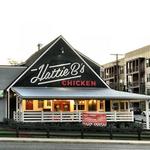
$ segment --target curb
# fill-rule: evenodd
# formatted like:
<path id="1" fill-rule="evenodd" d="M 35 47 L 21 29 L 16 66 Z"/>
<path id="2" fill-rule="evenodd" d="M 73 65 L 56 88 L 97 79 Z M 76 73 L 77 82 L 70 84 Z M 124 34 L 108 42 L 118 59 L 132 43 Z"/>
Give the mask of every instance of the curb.
<path id="1" fill-rule="evenodd" d="M 52 138 L 47 139 L 39 138 L 0 138 L 0 142 L 39 142 L 46 143 L 44 142 L 49 143 L 92 143 L 90 144 L 95 143 L 99 143 L 108 144 L 106 143 L 115 144 L 138 144 L 136 145 L 140 144 L 138 145 L 143 144 L 149 144 L 150 146 L 150 141 L 140 141 L 136 140 L 138 141 L 134 140 L 133 141 L 129 140 L 99 140 L 95 139 L 97 140 L 93 139 L 57 139 L 59 138 L 55 139 L 54 138 L 50 139 Z"/>

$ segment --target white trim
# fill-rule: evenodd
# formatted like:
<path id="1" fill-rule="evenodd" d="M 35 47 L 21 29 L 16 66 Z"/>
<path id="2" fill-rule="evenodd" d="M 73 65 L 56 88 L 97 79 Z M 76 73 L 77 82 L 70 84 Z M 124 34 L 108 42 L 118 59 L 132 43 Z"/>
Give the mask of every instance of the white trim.
<path id="1" fill-rule="evenodd" d="M 6 89 L 9 90 L 23 75 L 37 62 L 40 58 L 41 60 L 41 57 L 45 55 L 57 42 L 61 39 L 66 43 L 77 56 L 83 61 L 86 65 L 98 78 L 107 88 L 110 88 L 100 77 L 86 62 L 77 52 L 78 51 L 75 51 L 73 47 L 64 39 L 62 35 L 60 35 L 52 45 L 40 55 L 40 57 L 35 60 L 21 75 Z"/>
<path id="2" fill-rule="evenodd" d="M 100 80 L 101 81 L 105 84 L 107 88 L 110 88 L 100 77 L 87 63 L 86 62 L 74 49 L 63 37 L 62 38 L 66 43 L 74 52 L 82 61 L 86 64 L 89 68 Z"/>
<path id="3" fill-rule="evenodd" d="M 55 42 L 45 51 L 40 55 L 40 57 L 35 60 L 23 73 L 6 89 L 9 90 L 22 76 L 36 63 L 44 54 L 45 56 L 45 52 L 46 54 L 48 50 L 52 48 L 52 45 L 53 47 L 56 43 L 61 37 L 60 35 L 59 38 L 57 38 Z"/>
<path id="4" fill-rule="evenodd" d="M 10 117 L 10 90 L 8 90 L 7 93 L 8 93 L 7 104 L 7 119 L 11 118 Z"/>
<path id="5" fill-rule="evenodd" d="M 6 98 L 4 98 L 5 102 L 5 118 L 9 118 L 7 117 L 8 115 L 7 116 L 8 113 L 8 106 L 7 108 L 8 102 L 8 92 L 7 90 Z"/>
<path id="6" fill-rule="evenodd" d="M 21 66 L 9 65 L 0 65 L 0 68 L 28 68 L 25 66 Z"/>

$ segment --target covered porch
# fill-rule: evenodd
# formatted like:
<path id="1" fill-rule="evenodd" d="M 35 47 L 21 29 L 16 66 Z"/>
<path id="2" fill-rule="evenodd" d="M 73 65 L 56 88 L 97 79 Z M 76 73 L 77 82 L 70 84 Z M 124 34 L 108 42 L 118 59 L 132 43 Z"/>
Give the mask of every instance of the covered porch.
<path id="1" fill-rule="evenodd" d="M 16 94 L 17 95 L 16 100 L 16 110 L 13 115 L 14 120 L 24 122 L 82 122 L 82 118 L 83 112 L 87 111 L 90 113 L 105 114 L 106 116 L 107 122 L 130 122 L 134 121 L 134 116 L 133 112 L 130 112 L 129 107 L 129 106 L 124 110 L 118 109 L 120 110 L 110 109 L 109 111 L 105 109 L 106 107 L 102 109 L 100 109 L 101 100 L 102 101 L 107 102 L 105 101 L 111 100 L 111 102 L 118 101 L 118 102 L 123 101 L 137 100 L 138 99 L 145 100 L 146 104 L 146 110 L 147 114 L 146 119 L 146 128 L 149 129 L 149 116 L 148 112 L 149 108 L 149 101 L 150 97 L 146 95 L 142 95 L 125 92 L 116 91 L 108 88 L 54 88 L 42 88 L 44 87 L 37 88 L 33 88 L 13 87 L 12 89 Z M 56 110 L 54 104 L 49 111 L 44 111 L 42 110 L 38 111 L 28 110 L 28 111 L 23 109 L 23 105 L 22 104 L 23 100 L 29 100 L 33 99 L 42 100 L 46 99 L 73 100 L 74 98 L 74 103 L 72 111 L 69 109 L 66 111 L 58 111 Z M 80 105 L 80 109 L 77 102 L 78 102 L 84 99 L 87 103 L 90 100 L 95 100 L 98 105 L 96 105 L 96 109 L 91 111 L 89 109 L 79 110 L 83 108 Z M 108 103 L 102 103 L 103 106 Z M 127 102 L 123 103 L 127 106 Z"/>

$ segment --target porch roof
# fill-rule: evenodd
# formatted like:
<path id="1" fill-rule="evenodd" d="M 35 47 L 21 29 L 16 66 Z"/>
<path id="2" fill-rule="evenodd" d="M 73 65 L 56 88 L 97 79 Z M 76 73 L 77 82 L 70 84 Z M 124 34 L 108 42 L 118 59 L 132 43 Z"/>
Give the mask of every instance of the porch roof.
<path id="1" fill-rule="evenodd" d="M 12 87 L 12 90 L 20 97 L 26 99 L 94 99 L 101 99 L 124 100 L 150 100 L 150 96 L 146 95 L 131 93 L 127 92 L 117 91 L 112 89 L 106 88 L 68 88 L 70 87 L 65 88 L 51 87 L 52 88 L 44 87 Z"/>

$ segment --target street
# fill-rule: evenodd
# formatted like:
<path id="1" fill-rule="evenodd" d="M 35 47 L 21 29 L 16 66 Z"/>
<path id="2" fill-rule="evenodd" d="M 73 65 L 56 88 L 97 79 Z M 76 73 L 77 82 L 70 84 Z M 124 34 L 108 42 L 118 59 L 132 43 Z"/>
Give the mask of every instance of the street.
<path id="1" fill-rule="evenodd" d="M 0 142 L 0 150 L 117 150 L 115 149 L 124 150 L 149 150 L 150 146 L 150 145 L 146 144 L 145 145 L 143 144 L 120 144 L 98 143 L 88 143 L 90 144 L 82 143 L 63 143 L 65 142 L 61 143 L 62 142 L 57 143 L 53 142 L 55 143 L 36 142 Z"/>

